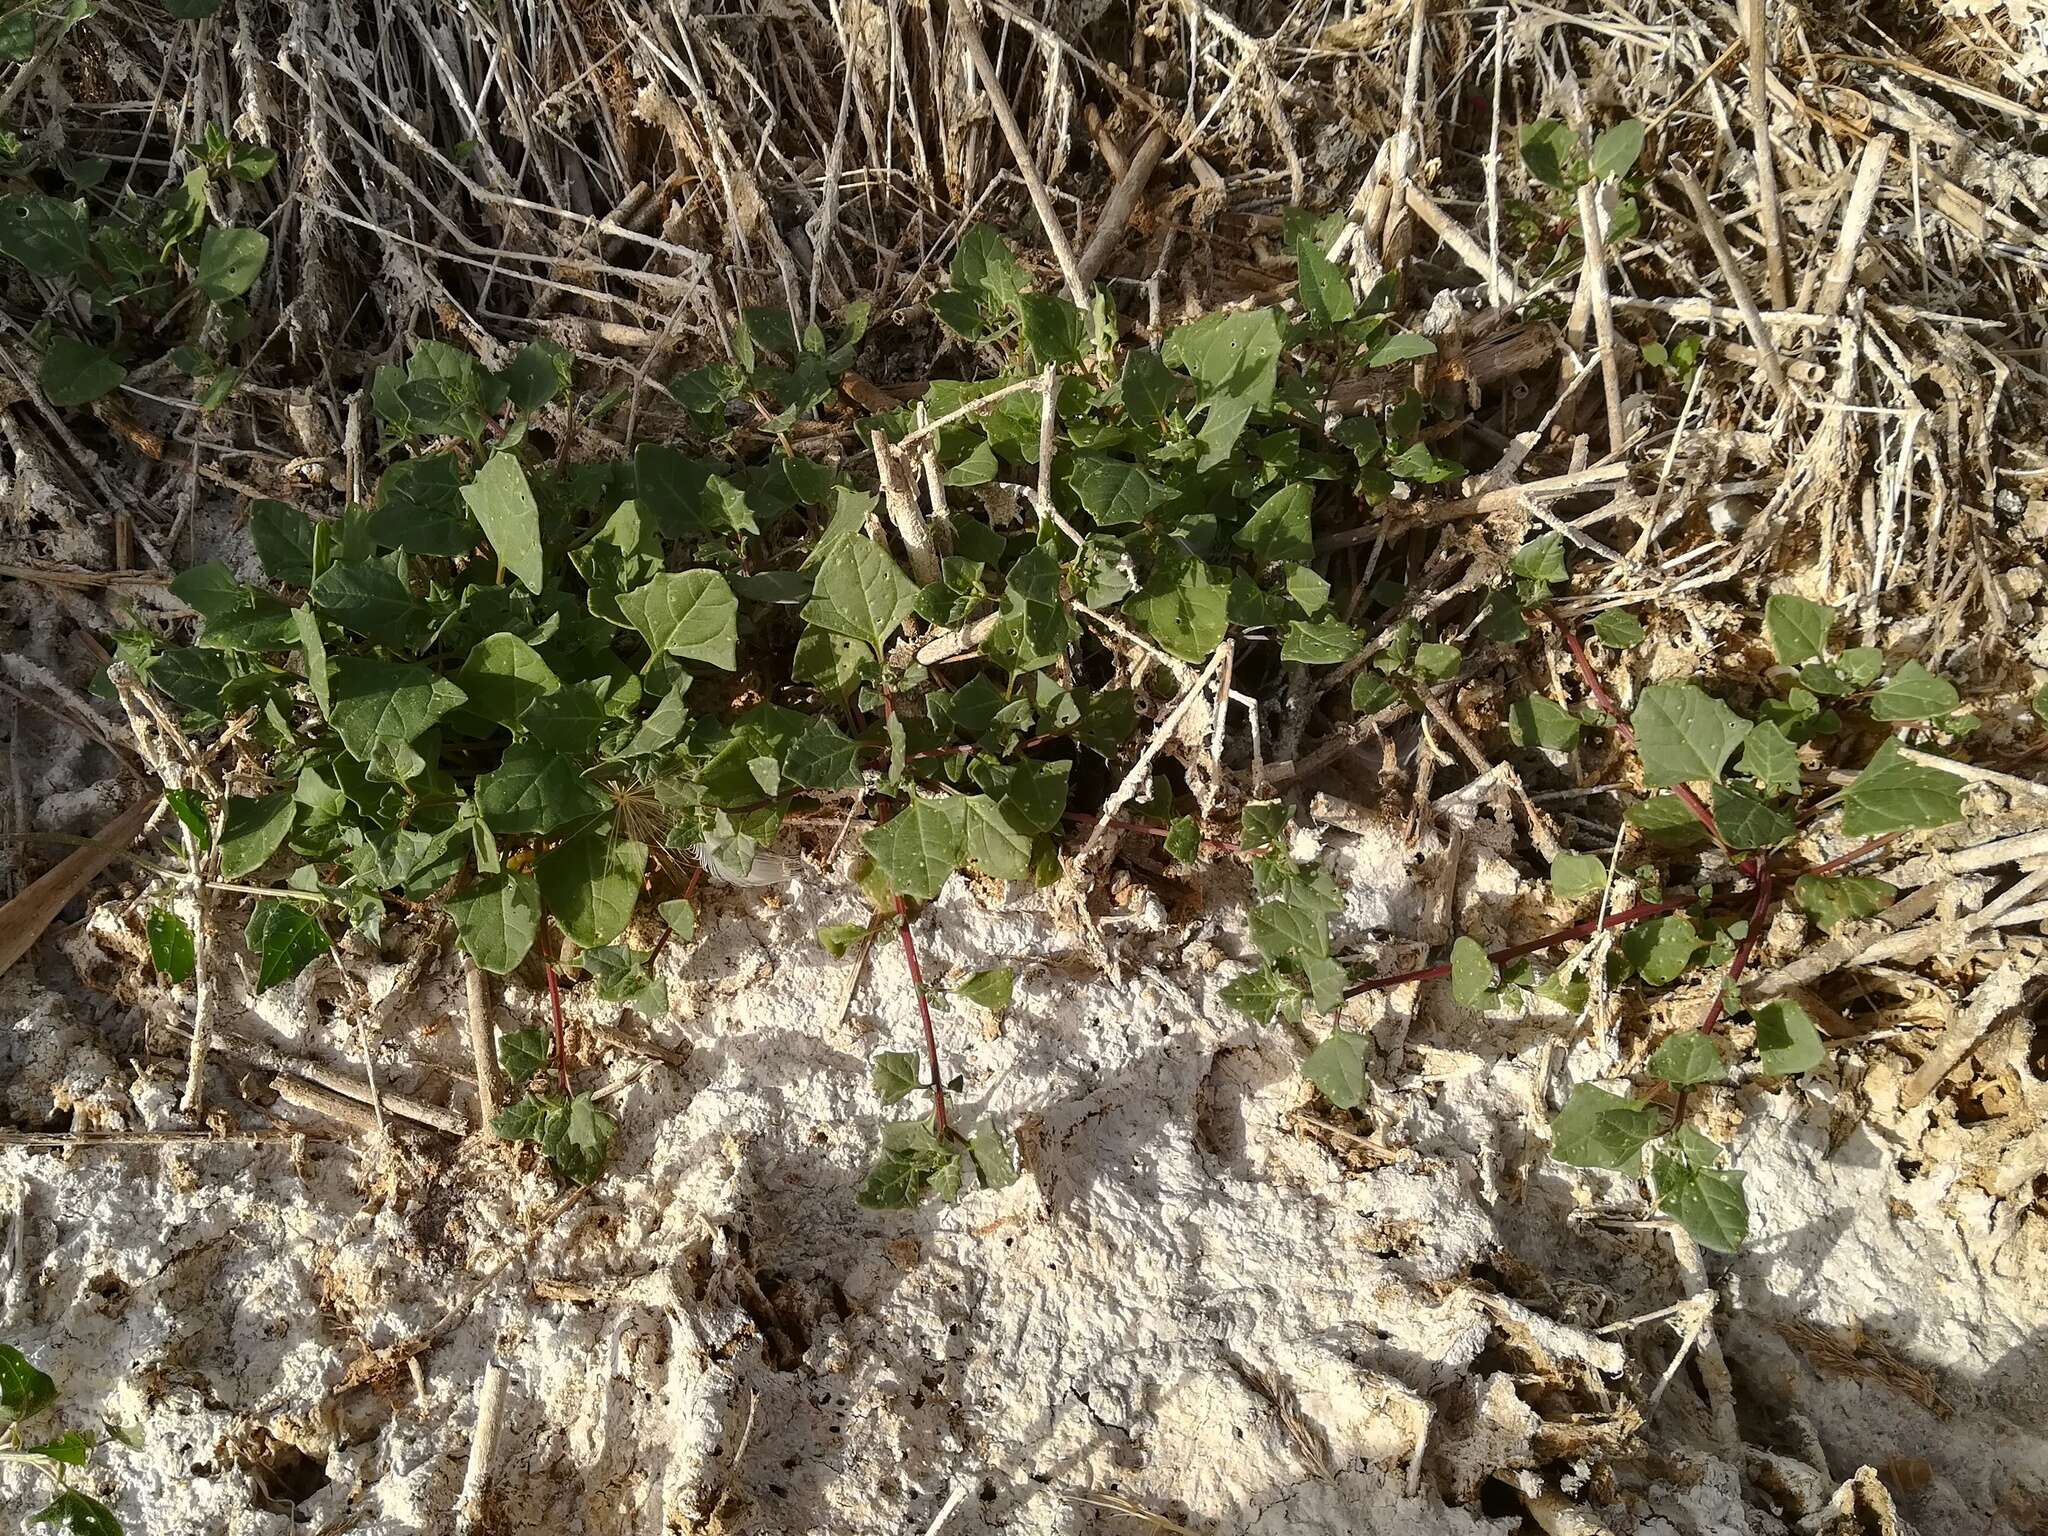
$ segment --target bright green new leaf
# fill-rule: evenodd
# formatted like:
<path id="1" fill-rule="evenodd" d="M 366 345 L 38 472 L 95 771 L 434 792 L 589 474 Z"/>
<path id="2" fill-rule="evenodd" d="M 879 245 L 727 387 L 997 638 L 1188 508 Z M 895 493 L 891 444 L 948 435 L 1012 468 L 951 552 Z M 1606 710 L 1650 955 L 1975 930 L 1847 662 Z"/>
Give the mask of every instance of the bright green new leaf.
<path id="1" fill-rule="evenodd" d="M 1510 568 L 1513 574 L 1522 581 L 1548 583 L 1562 582 L 1568 576 L 1563 535 L 1553 532 L 1544 534 L 1522 545 L 1511 559 Z"/>
<path id="2" fill-rule="evenodd" d="M 233 226 L 213 226 L 204 236 L 196 274 L 197 287 L 215 304 L 225 304 L 239 298 L 253 286 L 261 272 L 269 251 L 269 239 L 258 230 Z"/>
<path id="3" fill-rule="evenodd" d="M 231 794 L 226 802 L 219 846 L 219 874 L 227 880 L 238 880 L 260 868 L 277 851 L 290 831 L 297 807 L 292 791 L 284 790 L 256 799 Z"/>
<path id="4" fill-rule="evenodd" d="M 1837 617 L 1831 607 L 1787 594 L 1778 594 L 1767 599 L 1764 619 L 1765 629 L 1777 660 L 1783 665 L 1795 667 L 1824 655 L 1829 634 Z"/>
<path id="5" fill-rule="evenodd" d="M 1645 688 L 1633 712 L 1632 721 L 1647 786 L 1662 788 L 1699 781 L 1718 781 L 1726 763 L 1751 727 L 1719 700 L 1692 684 L 1663 684 Z"/>
<path id="6" fill-rule="evenodd" d="M 1801 1005 L 1789 999 L 1778 999 L 1754 1006 L 1750 1011 L 1756 1025 L 1756 1046 L 1764 1070 L 1779 1076 L 1792 1076 L 1810 1071 L 1821 1065 L 1827 1056 L 1821 1034 L 1811 1017 Z"/>
<path id="7" fill-rule="evenodd" d="M 494 453 L 469 484 L 462 487 L 461 497 L 482 528 L 501 564 L 532 594 L 542 591 L 544 572 L 538 507 L 518 458 L 503 451 Z"/>
<path id="8" fill-rule="evenodd" d="M 264 898 L 255 904 L 245 931 L 245 942 L 258 959 L 257 992 L 265 991 L 298 975 L 305 967 L 331 947 L 327 934 L 307 903 L 279 898 Z"/>
<path id="9" fill-rule="evenodd" d="M 478 879 L 446 898 L 444 904 L 456 926 L 458 944 L 482 969 L 504 975 L 515 969 L 527 955 L 537 935 L 541 916 L 540 890 L 533 876 L 520 871 L 507 870 Z M 514 1081 L 523 1081 L 523 1075 L 514 1074 Z"/>
<path id="10" fill-rule="evenodd" d="M 609 826 L 599 826 L 577 834 L 540 857 L 535 868 L 542 905 L 568 937 L 587 950 L 612 943 L 626 927 L 637 903 L 648 857 L 647 844 L 617 837 Z"/>
<path id="11" fill-rule="evenodd" d="M 1725 1062 L 1712 1038 L 1699 1029 L 1688 1029 L 1669 1036 L 1650 1057 L 1647 1066 L 1651 1074 L 1673 1087 L 1685 1088 L 1705 1083 L 1724 1081 L 1727 1075 Z"/>
<path id="12" fill-rule="evenodd" d="M 1551 882 L 1555 893 L 1562 899 L 1575 900 L 1604 889 L 1607 883 L 1607 867 L 1605 861 L 1595 855 L 1576 853 L 1561 853 L 1553 861 L 1551 867 Z"/>
<path id="13" fill-rule="evenodd" d="M 1371 1052 L 1371 1041 L 1366 1035 L 1338 1028 L 1317 1047 L 1303 1063 L 1302 1074 L 1334 1107 L 1351 1110 L 1364 1102 L 1370 1090 L 1368 1068 Z"/>
<path id="14" fill-rule="evenodd" d="M 1907 829 L 1931 829 L 1949 824 L 1961 818 L 1960 797 L 1963 781 L 1955 775 L 1905 757 L 1898 739 L 1888 737 L 1844 794 L 1842 832 L 1851 839 L 1865 839 Z"/>
<path id="15" fill-rule="evenodd" d="M 1655 1106 L 1626 1098 L 1587 1084 L 1578 1084 L 1550 1127 L 1553 1156 L 1567 1165 L 1639 1174 L 1643 1147 L 1662 1133 L 1663 1115 Z"/>
<path id="16" fill-rule="evenodd" d="M 1872 719 L 1882 722 L 1901 722 L 1934 719 L 1952 712 L 1960 702 L 1958 690 L 1946 680 L 1930 672 L 1917 660 L 1907 662 L 1869 702 Z"/>

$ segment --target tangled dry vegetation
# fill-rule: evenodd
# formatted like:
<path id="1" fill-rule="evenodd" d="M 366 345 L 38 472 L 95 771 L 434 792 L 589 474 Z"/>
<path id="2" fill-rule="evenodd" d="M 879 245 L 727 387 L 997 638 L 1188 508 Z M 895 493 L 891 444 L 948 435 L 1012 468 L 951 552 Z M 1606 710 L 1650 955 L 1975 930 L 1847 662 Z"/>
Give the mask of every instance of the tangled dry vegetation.
<path id="1" fill-rule="evenodd" d="M 2048 10 L 1971 0 L 1836 13 L 1765 7 L 1086 5 L 535 2 L 182 3 L 0 12 L 13 165 L 153 194 L 213 155 L 188 229 L 261 231 L 260 271 L 242 282 L 228 241 L 194 263 L 214 309 L 174 294 L 120 334 L 120 384 L 65 403 L 49 358 L 102 322 L 65 284 L 10 266 L 0 351 L 5 488 L 0 706 L 10 737 L 0 946 L 16 986 L 100 997 L 110 1033 L 52 1066 L 42 992 L 10 991 L 9 1187 L 54 1190 L 84 1163 L 209 1141 L 252 1150 L 311 1131 L 360 1141 L 366 1207 L 409 1212 L 394 1252 L 453 1291 L 401 1330 L 334 1237 L 315 1287 L 355 1351 L 288 1407 L 233 1408 L 234 1433 L 124 1489 L 118 1448 L 85 1476 L 140 1530 L 198 1467 L 342 1528 L 562 1529 L 801 1529 L 1753 1531 L 2048 1530 L 2041 1366 L 1938 1299 L 1960 1252 L 2001 1321 L 2038 1336 L 2048 1235 L 2048 1069 L 2038 1037 L 2048 891 L 2045 272 L 2048 262 Z M 1246 899 L 1238 869 L 1156 854 L 1115 819 L 1158 765 L 1216 847 L 1246 806 L 1281 800 L 1358 881 L 1339 936 L 1367 975 L 1431 957 L 1476 924 L 1506 946 L 1570 918 L 1542 877 L 1573 855 L 1654 879 L 1617 793 L 1639 787 L 1621 740 L 1527 740 L 1510 707 L 1535 693 L 1606 712 L 1570 651 L 1489 631 L 1487 598 L 1547 534 L 1571 564 L 1542 605 L 1559 630 L 1627 612 L 1643 637 L 1603 663 L 1624 707 L 1660 679 L 1752 690 L 1774 661 L 1762 614 L 1774 593 L 1833 605 L 1835 650 L 1869 646 L 1953 682 L 1968 712 L 1913 738 L 1965 780 L 1962 823 L 1871 851 L 1898 903 L 1816 932 L 1792 913 L 1741 939 L 1736 1005 L 1789 998 L 1828 1036 L 1829 1065 L 1804 1086 L 1747 1074 L 1691 1098 L 1718 1141 L 1764 1124 L 1809 1162 L 1757 1147 L 1749 1191 L 1786 1202 L 1758 1259 L 1722 1269 L 1632 1192 L 1532 1173 L 1567 1078 L 1628 1078 L 1721 991 L 1709 974 L 1652 998 L 1600 984 L 1554 1018 L 1484 1023 L 1378 991 L 1329 1008 L 1371 1063 L 1355 1095 L 1292 1087 L 1313 1035 L 1219 1031 L 1184 1096 L 1190 1157 L 1367 1189 L 1340 1242 L 1371 1256 L 1399 1343 L 1313 1357 L 1229 1345 L 1190 1418 L 1264 1423 L 1290 1476 L 1273 1480 L 1134 1387 L 1046 1376 L 1095 1426 L 1067 1457 L 1057 1411 L 1020 1424 L 917 1417 L 969 1378 L 883 1393 L 884 1440 L 803 1440 L 811 1407 L 860 1373 L 834 1352 L 866 1295 L 773 1181 L 680 1236 L 630 1203 L 678 1154 L 650 1100 L 614 1213 L 463 1137 L 491 1056 L 412 1054 L 393 1009 L 430 990 L 440 936 L 395 918 L 393 962 L 358 944 L 335 994 L 356 1038 L 252 1011 L 222 1051 L 275 1091 L 200 1125 L 175 1109 L 183 997 L 146 978 L 149 863 L 112 863 L 160 807 L 151 763 L 93 682 L 126 632 L 187 633 L 172 575 L 212 557 L 247 568 L 249 505 L 275 499 L 328 515 L 372 498 L 381 429 L 368 380 L 434 337 L 500 370 L 557 347 L 585 410 L 549 392 L 530 417 L 559 463 L 598 464 L 703 428 L 669 381 L 733 354 L 748 307 L 827 327 L 872 306 L 814 413 L 737 422 L 732 436 L 875 481 L 864 420 L 917 409 L 933 380 L 986 378 L 1005 357 L 944 328 L 929 308 L 971 226 L 1001 229 L 1045 293 L 1108 291 L 1122 345 L 1223 310 L 1302 305 L 1293 209 L 1336 218 L 1327 252 L 1357 295 L 1393 276 L 1400 324 L 1435 348 L 1351 379 L 1339 415 L 1427 395 L 1426 468 L 1317 528 L 1316 569 L 1363 625 L 1379 591 L 1449 659 L 1380 699 L 1289 657 L 1233 691 L 1234 652 L 1166 657 L 1110 619 L 1105 644 L 1133 680 L 1161 664 L 1131 776 L 1074 837 L 1032 964 L 1171 991 L 1192 1035 L 1245 952 L 1214 913 Z M 705 1362 L 759 1355 L 762 1371 L 636 1429 L 695 1447 L 672 1463 L 606 1450 L 605 1415 L 541 1436 L 555 1462 L 494 1473 L 494 1434 L 523 1321 L 455 1348 L 487 1288 L 540 1252 L 595 1251 L 625 1230 L 657 1268 L 533 1282 L 534 1315 L 620 1302 L 736 1321 L 691 1327 Z M 847 1228 L 888 1262 L 879 1307 L 910 1309 L 936 1233 L 1104 1221 L 1056 1131 L 1152 1121 L 1090 1089 L 1086 1116 L 1039 1105 L 1016 1128 L 1025 1177 L 992 1227 L 920 1212 L 912 1237 Z M 1910 1255 L 1891 1328 L 1804 1317 L 1830 1249 L 1791 1188 L 1852 1142 L 1881 1148 L 1862 1221 Z M 691 1058 L 603 1007 L 573 1009 L 582 1060 L 633 1059 L 607 1100 Z M 721 890 L 723 971 L 679 1016 L 741 996 L 759 960 L 728 931 L 761 899 L 781 940 L 783 898 Z M 467 1474 L 449 1487 L 421 1360 L 458 1360 Z M 63 1330 L 28 1298 L 29 1195 L 16 1197 L 6 1328 Z M 822 883 L 851 813 L 784 834 L 791 867 Z M 60 957 L 44 929 L 109 864 L 117 889 Z M 1571 170 L 1604 129 L 1640 124 L 1641 156 L 1591 179 Z M 1391 1191 L 1464 1160 L 1483 1167 L 1455 1210 Z M 135 1413 L 192 1395 L 168 1358 L 132 1363 Z M 1271 1107 L 1268 1049 L 1288 1061 L 1269 1150 L 1223 1097 Z M 1102 1168 L 1175 1161 L 1136 1137 L 1100 1150 Z M 958 932 L 944 959 L 994 997 Z M 820 1035 L 835 1042 L 863 982 L 858 970 Z M 894 491 L 947 502 L 937 465 Z M 621 1332 L 603 1341 L 621 1383 L 639 1369 Z M 791 908 L 814 927 L 835 914 L 814 891 Z M 101 1215 L 127 1197 L 77 1174 Z M 1813 832 L 1811 868 L 1850 850 Z M 1883 1456 L 1852 1442 L 1896 1423 Z"/>

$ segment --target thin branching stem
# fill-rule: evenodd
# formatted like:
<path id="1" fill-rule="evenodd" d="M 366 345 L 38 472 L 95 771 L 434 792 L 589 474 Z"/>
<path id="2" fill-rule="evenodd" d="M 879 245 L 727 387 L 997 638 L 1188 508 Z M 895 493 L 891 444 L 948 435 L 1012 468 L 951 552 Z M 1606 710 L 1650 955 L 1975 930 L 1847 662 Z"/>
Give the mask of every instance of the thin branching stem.
<path id="1" fill-rule="evenodd" d="M 911 919 L 905 898 L 899 895 L 894 898 L 899 935 L 915 993 L 928 1060 L 933 1100 L 933 1130 L 942 1141 L 948 1134 L 948 1118 L 938 1046 L 921 967 L 912 932 Z"/>
<path id="2" fill-rule="evenodd" d="M 565 1100 L 571 1097 L 571 1088 L 566 1059 L 566 1039 L 564 1018 L 556 970 L 551 963 L 543 963 L 551 1007 L 553 1044 L 560 1089 Z"/>
<path id="3" fill-rule="evenodd" d="M 1487 959 L 1498 965 L 1604 930 L 1627 926 L 1691 906 L 1695 898 L 1687 897 L 1658 903 L 1640 902 L 1601 918 L 1589 919 L 1526 941 L 1489 952 Z M 1450 976 L 1452 967 L 1446 962 L 1405 972 L 1372 978 L 1347 988 L 1346 997 L 1387 989 L 1401 984 L 1441 980 Z"/>

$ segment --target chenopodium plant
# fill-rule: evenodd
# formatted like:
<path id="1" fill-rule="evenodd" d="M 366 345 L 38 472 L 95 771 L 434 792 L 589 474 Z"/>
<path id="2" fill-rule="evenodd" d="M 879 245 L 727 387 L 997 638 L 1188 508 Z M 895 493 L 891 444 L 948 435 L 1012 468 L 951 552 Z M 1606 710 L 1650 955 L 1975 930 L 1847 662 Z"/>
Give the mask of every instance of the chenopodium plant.
<path id="1" fill-rule="evenodd" d="M 27 1466 L 49 1478 L 53 1491 L 51 1501 L 29 1519 L 31 1524 L 46 1525 L 75 1536 L 121 1536 L 124 1527 L 111 1509 L 91 1496 L 68 1485 L 72 1474 L 89 1463 L 97 1442 L 91 1432 L 72 1430 L 31 1441 L 28 1424 L 54 1407 L 58 1396 L 55 1382 L 12 1345 L 0 1344 L 0 1461 Z M 109 1436 L 136 1446 L 133 1432 L 110 1423 L 106 1427 Z"/>
<path id="2" fill-rule="evenodd" d="M 986 376 L 932 382 L 921 404 L 856 424 L 934 459 L 946 506 L 932 521 L 922 583 L 884 542 L 869 465 L 835 465 L 789 450 L 783 435 L 848 361 L 865 319 L 856 311 L 827 332 L 766 310 L 745 313 L 736 360 L 683 374 L 670 387 L 699 432 L 692 444 L 641 443 L 620 461 L 580 463 L 538 450 L 531 425 L 545 411 L 557 444 L 617 402 L 568 399 L 568 358 L 538 342 L 493 372 L 459 349 L 429 341 L 371 381 L 386 457 L 372 502 L 323 516 L 265 501 L 250 513 L 262 584 L 213 564 L 180 575 L 174 589 L 202 618 L 190 645 L 130 631 L 118 652 L 202 737 L 235 722 L 265 775 L 213 805 L 182 789 L 172 800 L 221 878 L 261 884 L 245 933 L 259 987 L 284 982 L 329 948 L 342 925 L 375 939 L 389 905 L 445 910 L 465 951 L 492 973 L 537 968 L 548 983 L 555 1027 L 507 1036 L 507 1072 L 552 1082 L 513 1105 L 500 1129 L 536 1140 L 570 1178 L 600 1168 L 613 1125 L 571 1082 L 562 1047 L 559 984 L 579 973 L 603 995 L 658 1008 L 649 947 L 690 931 L 698 877 L 744 884 L 786 822 L 867 814 L 859 875 L 874 921 L 836 927 L 829 944 L 896 934 L 916 979 L 930 1113 L 890 1125 L 864 1200 L 894 1206 L 1014 1174 L 999 1130 L 952 1114 L 912 929 L 917 911 L 962 871 L 1001 881 L 1052 879 L 1062 836 L 1123 773 L 1138 723 L 1188 684 L 1172 672 L 1238 640 L 1237 686 L 1259 688 L 1289 665 L 1338 665 L 1364 644 L 1314 567 L 1318 503 L 1338 510 L 1450 472 L 1421 439 L 1430 407 L 1409 391 L 1326 432 L 1325 401 L 1358 371 L 1424 355 L 1430 345 L 1392 327 L 1388 286 L 1358 301 L 1322 258 L 1322 230 L 1300 220 L 1304 314 L 1267 307 L 1205 317 L 1122 354 L 1108 347 L 1106 299 L 1084 308 L 1040 292 L 998 236 L 970 229 L 935 307 L 979 352 Z M 1164 777 L 1143 803 L 1183 846 L 1193 828 Z M 189 933 L 169 911 L 151 915 L 171 974 L 189 965 Z M 900 1103 L 914 1078 L 896 1052 L 877 1065 L 884 1100 Z M 1050 441 L 1050 502 L 1039 502 L 1040 456 Z M 1038 377 L 1056 371 L 1049 432 Z M 981 1007 L 994 980 L 954 989 Z"/>
<path id="3" fill-rule="evenodd" d="M 1447 981 L 1455 1003 L 1488 1012 L 1544 1000 L 1576 1012 L 1590 990 L 1576 959 L 1539 976 L 1530 957 L 1603 931 L 1619 930 L 1605 961 L 1605 982 L 1662 992 L 1700 974 L 1718 975 L 1698 1025 L 1666 1036 L 1643 1064 L 1653 1090 L 1625 1093 L 1580 1083 L 1552 1125 L 1553 1154 L 1566 1164 L 1642 1175 L 1645 1150 L 1653 1202 L 1709 1249 L 1734 1252 L 1749 1231 L 1741 1171 L 1723 1165 L 1725 1151 L 1687 1121 L 1689 1092 L 1730 1078 L 1722 1021 L 1746 1019 L 1758 1073 L 1795 1078 L 1825 1060 L 1825 1041 L 1808 1011 L 1789 997 L 1746 1003 L 1740 983 L 1783 894 L 1825 932 L 1883 910 L 1897 894 L 1888 882 L 1844 871 L 1907 831 L 1938 828 L 1960 819 L 1960 778 L 1906 751 L 1897 726 L 1957 738 L 1977 728 L 1954 686 L 1912 659 L 1895 665 L 1873 647 L 1832 648 L 1833 609 L 1787 593 L 1769 598 L 1763 616 L 1777 690 L 1756 700 L 1752 716 L 1692 681 L 1646 686 L 1625 718 L 1600 676 L 1589 645 L 1547 607 L 1567 575 L 1562 539 L 1548 534 L 1516 551 L 1508 583 L 1481 622 L 1482 633 L 1514 643 L 1542 624 L 1561 632 L 1588 697 L 1577 710 L 1537 694 L 1512 702 L 1505 727 L 1516 748 L 1569 751 L 1587 730 L 1608 730 L 1637 757 L 1648 796 L 1628 806 L 1624 818 L 1658 859 L 1633 868 L 1639 898 L 1617 911 L 1608 903 L 1609 863 L 1593 853 L 1561 853 L 1550 871 L 1554 893 L 1572 903 L 1599 899 L 1595 916 L 1492 953 L 1465 935 L 1439 964 L 1355 982 L 1330 955 L 1329 917 L 1338 907 L 1314 861 L 1298 862 L 1279 842 L 1285 812 L 1268 805 L 1248 809 L 1242 839 L 1261 896 L 1250 929 L 1263 964 L 1231 983 L 1224 996 L 1255 1019 L 1333 1012 L 1344 998 L 1405 983 Z M 1334 1106 L 1355 1107 L 1369 1094 L 1370 1041 L 1339 1027 L 1306 1060 L 1303 1073 Z M 1829 816 L 1850 850 L 1806 866 L 1786 858 L 1800 831 Z M 1615 609 L 1592 622 L 1594 643 L 1624 653 L 1646 636 L 1640 619 Z M 1670 894 L 1672 861 L 1688 856 L 1700 871 L 1685 894 Z M 1828 789 L 1828 770 L 1860 762 L 1860 770 L 1839 796 Z M 1361 671 L 1391 698 L 1403 667 Z M 1372 656 L 1375 664 L 1406 642 L 1396 626 Z"/>
<path id="4" fill-rule="evenodd" d="M 75 291 L 94 322 L 86 334 L 74 334 L 55 325 L 45 289 L 26 296 L 42 316 L 30 335 L 41 351 L 37 382 L 52 406 L 85 406 L 124 384 L 138 347 L 170 319 L 190 286 L 199 296 L 171 360 L 198 384 L 194 403 L 210 411 L 229 397 L 241 374 L 224 360 L 228 350 L 248 335 L 252 321 L 244 299 L 267 264 L 269 240 L 259 229 L 216 223 L 209 214 L 209 189 L 217 180 L 258 181 L 275 169 L 278 156 L 272 148 L 233 139 L 215 125 L 189 153 L 195 165 L 151 200 L 138 197 L 107 158 L 60 159 L 47 167 L 36 162 L 11 135 L 0 136 L 0 254 L 32 279 Z M 33 17 L 39 8 L 23 7 L 0 19 L 0 33 L 8 23 Z M 50 184 L 62 184 L 67 197 L 44 190 Z M 44 24 L 69 25 L 61 16 Z"/>

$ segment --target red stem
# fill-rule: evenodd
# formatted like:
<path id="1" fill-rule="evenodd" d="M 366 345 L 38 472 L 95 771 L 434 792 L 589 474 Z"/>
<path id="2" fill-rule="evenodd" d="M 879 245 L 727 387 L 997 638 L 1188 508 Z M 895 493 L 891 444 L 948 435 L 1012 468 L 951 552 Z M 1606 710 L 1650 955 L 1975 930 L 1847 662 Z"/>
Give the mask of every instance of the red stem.
<path id="1" fill-rule="evenodd" d="M 553 1042 L 559 1083 L 564 1100 L 571 1097 L 571 1088 L 566 1059 L 565 1027 L 557 976 L 552 964 L 544 962 L 544 969 L 552 1013 Z"/>
<path id="2" fill-rule="evenodd" d="M 936 1034 L 928 1003 L 920 964 L 911 931 L 911 921 L 905 900 L 900 895 L 895 898 L 895 909 L 899 922 L 899 935 L 915 991 L 931 1076 L 931 1089 L 933 1097 L 935 1134 L 943 1140 L 948 1135 L 948 1121 Z"/>
<path id="3" fill-rule="evenodd" d="M 1898 831 L 1869 841 L 1838 857 L 1801 871 L 1802 875 L 1825 876 L 1858 861 L 1888 845 L 1903 834 Z"/>
<path id="4" fill-rule="evenodd" d="M 1657 903 L 1638 903 L 1621 911 L 1607 914 L 1604 918 L 1589 919 L 1528 941 L 1505 947 L 1489 953 L 1488 960 L 1497 965 L 1603 930 L 1629 925 L 1690 906 L 1692 897 Z M 1412 982 L 1425 982 L 1443 979 L 1451 974 L 1451 965 L 1447 962 L 1440 964 L 1386 976 L 1376 977 L 1349 987 L 1344 995 L 1348 997 Z"/>
<path id="5" fill-rule="evenodd" d="M 1758 867 L 1756 897 L 1748 927 L 1732 958 L 1726 982 L 1717 988 L 1699 1028 L 1702 1033 L 1711 1033 L 1722 1016 L 1728 995 L 1737 986 L 1762 935 L 1775 890 L 1769 868 Z"/>

